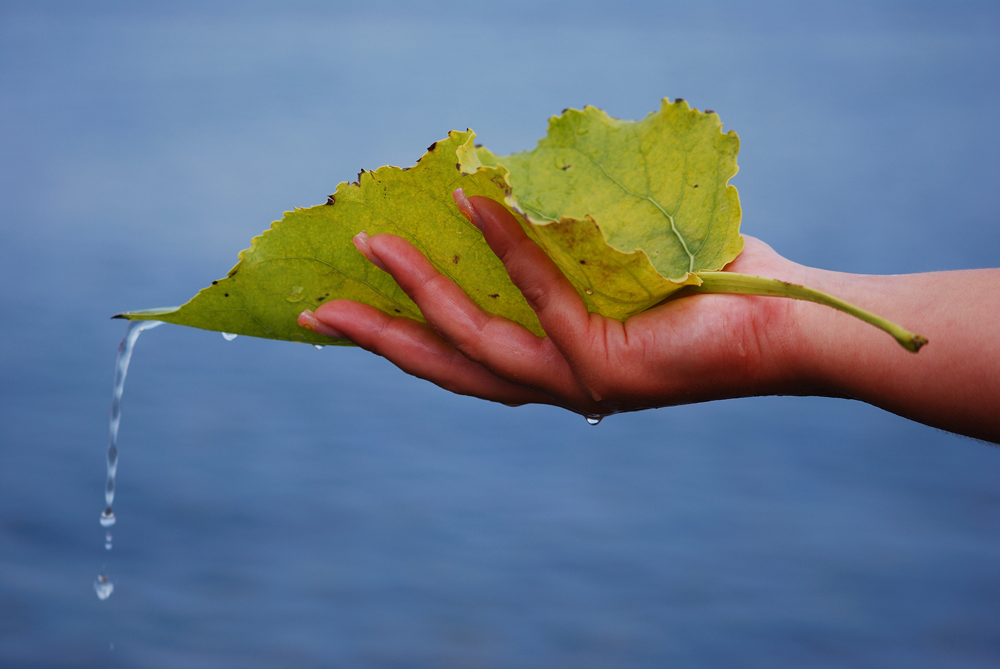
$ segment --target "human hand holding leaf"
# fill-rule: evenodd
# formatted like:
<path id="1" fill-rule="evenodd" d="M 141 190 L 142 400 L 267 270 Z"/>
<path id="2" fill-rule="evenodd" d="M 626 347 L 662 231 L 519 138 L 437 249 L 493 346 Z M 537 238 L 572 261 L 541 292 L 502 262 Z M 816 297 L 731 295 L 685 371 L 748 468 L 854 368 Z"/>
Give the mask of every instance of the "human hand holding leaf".
<path id="1" fill-rule="evenodd" d="M 597 109 L 570 110 L 550 120 L 548 135 L 531 151 L 501 158 L 474 144 L 473 132 L 455 132 L 433 145 L 413 168 L 385 167 L 338 186 L 326 205 L 289 212 L 241 253 L 237 266 L 182 307 L 121 314 L 124 318 L 165 321 L 224 332 L 319 344 L 362 345 L 385 356 L 407 371 L 452 390 L 512 404 L 541 401 L 592 415 L 728 397 L 769 394 L 814 394 L 856 398 L 931 425 L 985 439 L 1000 440 L 994 400 L 1000 396 L 1000 364 L 990 315 L 1000 311 L 1000 269 L 890 276 L 851 275 L 800 266 L 780 257 L 759 241 L 739 236 L 739 197 L 728 181 L 736 172 L 737 136 L 721 132 L 718 117 L 677 100 L 639 122 L 616 121 Z M 917 322 L 942 343 L 914 359 L 926 339 L 830 294 L 900 319 Z M 451 197 L 459 189 L 467 196 L 466 219 Z M 865 322 L 890 333 L 901 348 Z"/>
<path id="2" fill-rule="evenodd" d="M 427 323 L 391 316 L 369 305 L 338 299 L 300 317 L 301 325 L 334 336 L 346 336 L 364 348 L 387 358 L 402 369 L 454 392 L 510 404 L 541 403 L 558 405 L 588 416 L 766 392 L 792 392 L 789 377 L 772 339 L 793 333 L 795 317 L 789 301 L 727 296 L 700 297 L 671 301 L 622 321 L 588 311 L 579 293 L 549 257 L 529 239 L 513 215 L 496 201 L 474 196 L 470 213 L 482 227 L 484 236 L 536 313 L 548 336 L 538 336 L 513 321 L 487 313 L 466 296 L 460 287 L 440 272 L 417 249 L 399 236 L 379 235 L 365 239 L 361 246 L 366 257 L 390 274 L 419 307 Z M 782 276 L 793 276 L 796 267 L 753 238 L 736 262 L 741 270 L 767 271 Z"/>

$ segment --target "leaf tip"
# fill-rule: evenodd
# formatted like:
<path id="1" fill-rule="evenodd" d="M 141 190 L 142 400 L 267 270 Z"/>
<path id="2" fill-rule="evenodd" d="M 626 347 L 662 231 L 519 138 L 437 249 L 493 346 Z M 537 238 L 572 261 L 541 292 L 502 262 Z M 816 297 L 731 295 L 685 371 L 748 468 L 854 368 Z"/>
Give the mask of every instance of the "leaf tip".
<path id="1" fill-rule="evenodd" d="M 156 320 L 161 320 L 163 317 L 178 311 L 182 308 L 180 307 L 166 307 L 164 308 L 152 309 L 119 313 L 111 317 L 111 319 L 119 319 L 143 321 Z"/>

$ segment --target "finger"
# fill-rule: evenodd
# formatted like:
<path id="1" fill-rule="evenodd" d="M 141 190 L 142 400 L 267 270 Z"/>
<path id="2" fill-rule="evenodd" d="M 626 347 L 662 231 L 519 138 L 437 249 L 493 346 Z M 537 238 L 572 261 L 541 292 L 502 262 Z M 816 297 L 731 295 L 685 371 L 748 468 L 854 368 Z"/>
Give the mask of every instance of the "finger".
<path id="1" fill-rule="evenodd" d="M 441 338 L 426 325 L 405 317 L 393 317 L 371 306 L 348 300 L 335 300 L 320 306 L 315 313 L 305 311 L 299 319 L 301 325 L 318 332 L 331 331 L 349 339 L 360 347 L 384 357 L 408 374 L 427 380 L 451 392 L 514 405 L 530 403 L 553 404 L 552 398 L 535 390 L 518 386 L 495 376 L 482 366 L 470 360 Z"/>
<path id="2" fill-rule="evenodd" d="M 378 261 L 417 305 L 431 327 L 465 356 L 485 367 L 494 374 L 515 384 L 529 386 L 551 395 L 571 392 L 574 386 L 571 373 L 560 353 L 547 338 L 538 337 L 520 325 L 505 318 L 490 314 L 475 304 L 457 284 L 437 270 L 423 254 L 403 238 L 384 234 L 360 240 L 359 249 L 374 262 Z"/>
<path id="3" fill-rule="evenodd" d="M 485 197 L 475 196 L 466 200 L 481 224 L 485 240 L 504 265 L 512 282 L 517 286 L 536 313 L 545 332 L 568 359 L 585 359 L 590 339 L 591 318 L 581 297 L 555 264 L 536 243 L 528 237 L 517 220 L 504 205 Z M 464 194 L 456 193 L 456 201 L 462 209 Z"/>

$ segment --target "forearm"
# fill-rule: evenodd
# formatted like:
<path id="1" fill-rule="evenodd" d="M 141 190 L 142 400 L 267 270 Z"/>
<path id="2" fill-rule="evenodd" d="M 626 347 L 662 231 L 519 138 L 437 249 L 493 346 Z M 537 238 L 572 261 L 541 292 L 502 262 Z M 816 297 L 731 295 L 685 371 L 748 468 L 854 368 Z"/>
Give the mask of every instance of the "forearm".
<path id="1" fill-rule="evenodd" d="M 808 393 L 852 397 L 926 424 L 981 439 L 1000 442 L 1000 340 L 996 337 L 1000 318 L 1000 270 L 974 270 L 891 276 L 856 275 L 802 268 L 802 283 L 841 298 L 898 323 L 926 337 L 930 343 L 916 354 L 906 351 L 882 331 L 836 311 L 803 301 L 794 303 L 796 331 L 787 373 Z"/>

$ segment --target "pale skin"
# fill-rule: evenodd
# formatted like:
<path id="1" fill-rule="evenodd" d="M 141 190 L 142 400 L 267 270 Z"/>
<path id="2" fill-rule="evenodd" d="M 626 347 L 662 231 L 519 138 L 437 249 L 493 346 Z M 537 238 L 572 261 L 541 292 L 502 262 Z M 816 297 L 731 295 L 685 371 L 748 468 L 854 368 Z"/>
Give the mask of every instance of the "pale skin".
<path id="1" fill-rule="evenodd" d="M 300 316 L 299 323 L 324 335 L 343 337 L 393 362 L 404 371 L 451 391 L 511 405 L 538 403 L 555 405 L 590 416 L 729 398 L 765 395 L 813 395 L 854 398 L 928 425 L 1000 444 L 1000 343 L 995 332 L 1000 324 L 1000 268 L 890 276 L 856 275 L 810 268 L 785 259 L 757 239 L 746 237 L 746 249 L 725 270 L 779 279 L 816 288 L 890 319 L 926 337 L 930 343 L 914 355 L 881 330 L 827 307 L 793 299 L 732 295 L 695 295 L 672 300 L 620 322 L 587 312 L 582 299 L 549 258 L 525 234 L 509 210 L 488 198 L 472 197 L 468 213 L 536 313 L 548 337 L 538 337 L 516 323 L 484 312 L 407 241 L 394 235 L 358 236 L 358 250 L 392 276 L 420 308 L 428 324 L 388 315 L 372 307 L 347 300 L 334 300 Z"/>

